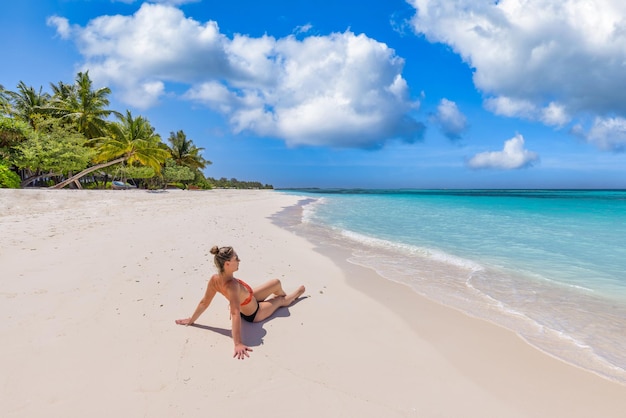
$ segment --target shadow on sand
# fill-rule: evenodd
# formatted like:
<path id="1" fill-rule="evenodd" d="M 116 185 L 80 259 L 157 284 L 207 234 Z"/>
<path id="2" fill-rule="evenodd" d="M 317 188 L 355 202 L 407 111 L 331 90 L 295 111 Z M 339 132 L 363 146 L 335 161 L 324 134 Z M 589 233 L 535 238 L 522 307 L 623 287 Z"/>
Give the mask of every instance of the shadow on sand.
<path id="1" fill-rule="evenodd" d="M 262 321 L 255 323 L 250 323 L 246 321 L 242 321 L 242 337 L 246 345 L 253 347 L 259 346 L 263 344 L 263 339 L 268 332 L 263 327 L 264 324 L 276 318 L 285 318 L 290 316 L 289 309 L 310 296 L 302 296 L 297 299 L 288 307 L 279 308 L 272 316 Z M 204 325 L 197 324 L 190 325 L 190 326 L 210 331 L 232 338 L 232 330 Z"/>

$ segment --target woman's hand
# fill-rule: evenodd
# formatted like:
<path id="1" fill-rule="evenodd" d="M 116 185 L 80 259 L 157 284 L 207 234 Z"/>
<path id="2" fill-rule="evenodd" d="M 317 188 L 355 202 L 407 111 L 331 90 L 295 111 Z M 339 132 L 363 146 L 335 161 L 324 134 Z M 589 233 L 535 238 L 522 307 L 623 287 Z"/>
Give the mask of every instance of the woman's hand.
<path id="1" fill-rule="evenodd" d="M 233 358 L 244 359 L 245 357 L 249 357 L 249 356 L 248 352 L 252 352 L 253 350 L 246 346 L 242 344 L 236 344 L 234 353 Z"/>
<path id="2" fill-rule="evenodd" d="M 193 322 L 191 322 L 191 318 L 187 318 L 183 319 L 179 319 L 175 321 L 176 323 L 176 324 L 188 326 L 193 324 Z"/>

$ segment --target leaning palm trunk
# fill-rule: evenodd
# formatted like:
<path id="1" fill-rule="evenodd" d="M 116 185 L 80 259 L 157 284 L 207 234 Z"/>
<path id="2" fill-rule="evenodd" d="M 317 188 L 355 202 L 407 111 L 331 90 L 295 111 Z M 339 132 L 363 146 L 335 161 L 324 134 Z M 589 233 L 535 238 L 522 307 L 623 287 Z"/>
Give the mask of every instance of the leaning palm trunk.
<path id="1" fill-rule="evenodd" d="M 48 177 L 52 177 L 61 175 L 60 173 L 50 172 L 49 173 L 33 175 L 25 179 L 21 182 L 21 186 L 22 188 L 26 187 L 30 184 L 40 179 Z"/>
<path id="2" fill-rule="evenodd" d="M 88 168 L 73 176 L 49 188 L 58 189 L 63 188 L 73 182 L 77 183 L 77 187 L 82 188 L 78 180 L 84 176 L 92 172 L 127 160 L 130 156 L 124 156 L 108 162 L 99 164 Z"/>

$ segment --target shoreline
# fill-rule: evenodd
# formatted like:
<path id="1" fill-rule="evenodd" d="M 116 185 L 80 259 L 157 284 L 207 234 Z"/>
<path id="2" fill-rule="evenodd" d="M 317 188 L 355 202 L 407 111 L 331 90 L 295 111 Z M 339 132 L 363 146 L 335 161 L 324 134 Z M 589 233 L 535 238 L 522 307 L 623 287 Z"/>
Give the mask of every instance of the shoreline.
<path id="1" fill-rule="evenodd" d="M 415 334 L 423 337 L 460 370 L 478 384 L 524 411 L 529 416 L 540 416 L 545 407 L 555 408 L 549 416 L 619 416 L 619 408 L 611 404 L 611 400 L 626 396 L 626 385 L 596 372 L 568 362 L 535 346 L 513 331 L 492 321 L 470 315 L 458 309 L 430 299 L 416 292 L 408 285 L 391 281 L 370 268 L 349 261 L 352 255 L 336 237 L 330 237 L 321 232 L 303 227 L 295 218 L 301 215 L 303 206 L 315 199 L 305 196 L 298 205 L 300 209 L 288 208 L 275 216 L 276 223 L 314 243 L 317 252 L 330 259 L 344 272 L 346 284 L 374 300 L 380 300 L 410 327 Z M 540 387 L 532 391 L 528 390 L 529 381 L 519 380 L 512 376 L 522 376 Z M 539 409 L 528 402 L 531 396 L 537 397 L 533 401 L 544 405 Z M 460 342 L 464 343 L 464 349 L 460 350 L 453 345 Z M 436 325 L 430 324 L 428 318 L 439 318 Z M 606 393 L 595 400 L 595 392 Z M 524 400 L 519 399 L 519 394 L 525 392 Z M 489 344 L 483 344 L 482 340 L 489 340 Z M 603 409 L 605 402 L 609 407 Z M 574 404 L 572 398 L 578 400 Z"/>
<path id="2" fill-rule="evenodd" d="M 302 197 L 270 191 L 225 190 L 201 192 L 171 191 L 155 194 L 138 191 L 98 191 L 0 190 L 0 229 L 5 238 L 0 247 L 0 295 L 1 335 L 0 364 L 3 370 L 0 413 L 8 417 L 148 416 L 152 417 L 199 416 L 209 411 L 219 416 L 238 410 L 266 408 L 275 417 L 361 416 L 366 417 L 502 416 L 511 417 L 620 417 L 626 409 L 626 387 L 563 363 L 534 349 L 511 332 L 422 298 L 402 285 L 383 279 L 371 270 L 347 262 L 347 251 L 307 239 L 274 222 L 281 211 L 296 211 Z M 176 326 L 173 319 L 189 316 L 197 304 L 214 269 L 207 250 L 215 245 L 234 245 L 243 262 L 237 275 L 253 286 L 277 276 L 288 291 L 303 283 L 307 288 L 306 297 L 261 324 L 243 324 L 243 340 L 255 350 L 246 361 L 232 360 L 232 342 L 226 301 L 217 297 L 193 327 Z"/>
<path id="3" fill-rule="evenodd" d="M 401 239 L 385 238 L 380 226 L 373 218 L 370 226 L 358 224 L 371 216 L 364 212 L 358 221 L 355 217 L 353 226 L 343 225 L 347 218 L 337 213 L 340 222 L 333 227 L 315 220 L 319 216 L 313 215 L 319 202 L 307 192 L 303 212 L 302 233 L 317 236 L 317 240 L 329 241 L 349 251 L 349 262 L 372 270 L 384 279 L 405 285 L 411 290 L 427 299 L 459 311 L 471 317 L 480 319 L 512 331 L 527 343 L 545 354 L 623 385 L 626 384 L 626 373 L 623 368 L 624 357 L 620 347 L 624 339 L 624 299 L 605 298 L 590 289 L 577 293 L 573 286 L 550 280 L 539 280 L 515 271 L 498 270 L 483 262 L 439 250 L 436 242 L 425 247 L 406 245 L 411 240 L 399 230 Z M 368 228 L 381 233 L 361 235 L 358 231 Z M 520 258 L 509 260 L 513 265 L 525 258 L 522 252 Z M 330 208 L 341 210 L 331 198 Z M 320 208 L 321 213 L 329 217 L 328 209 Z M 355 211 L 347 207 L 346 211 L 354 215 Z M 326 198 L 317 197 L 322 205 Z"/>

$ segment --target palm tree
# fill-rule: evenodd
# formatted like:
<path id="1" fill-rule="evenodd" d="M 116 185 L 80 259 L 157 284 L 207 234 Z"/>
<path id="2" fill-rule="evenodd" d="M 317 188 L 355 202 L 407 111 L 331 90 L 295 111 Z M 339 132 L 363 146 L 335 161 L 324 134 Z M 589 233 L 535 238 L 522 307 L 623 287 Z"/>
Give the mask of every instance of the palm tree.
<path id="1" fill-rule="evenodd" d="M 60 80 L 57 84 L 49 83 L 53 93 L 53 100 L 67 100 L 71 95 L 75 94 L 75 85 L 68 84 Z"/>
<path id="2" fill-rule="evenodd" d="M 36 128 L 36 116 L 43 113 L 43 109 L 48 103 L 51 97 L 46 93 L 42 93 L 42 86 L 37 92 L 32 86 L 28 86 L 21 80 L 17 86 L 18 92 L 8 91 L 5 92 L 13 103 L 12 114 L 19 119 L 29 123 L 31 127 Z"/>
<path id="3" fill-rule="evenodd" d="M 127 109 L 125 116 L 119 116 L 120 121 L 109 125 L 107 136 L 95 139 L 96 147 L 98 155 L 95 159 L 96 165 L 84 170 L 51 188 L 62 188 L 74 181 L 79 188 L 78 179 L 94 171 L 123 162 L 130 164 L 136 163 L 153 168 L 156 173 L 160 173 L 161 165 L 170 157 L 170 153 L 162 142 L 160 136 L 155 133 L 154 129 L 146 119 L 140 116 L 135 119 Z"/>
<path id="4" fill-rule="evenodd" d="M 108 96 L 112 91 L 107 87 L 94 90 L 88 72 L 78 72 L 74 86 L 60 82 L 56 85 L 51 85 L 54 95 L 48 107 L 51 112 L 62 120 L 66 120 L 76 124 L 78 130 L 82 133 L 89 139 L 101 137 L 105 135 L 108 122 L 107 119 L 111 114 L 118 116 L 122 116 L 118 112 L 106 109 L 109 104 Z"/>
<path id="5" fill-rule="evenodd" d="M 11 108 L 9 95 L 7 91 L 5 90 L 4 86 L 0 84 L 0 116 L 9 114 Z"/>
<path id="6" fill-rule="evenodd" d="M 168 140 L 170 144 L 169 149 L 172 158 L 179 166 L 186 166 L 193 169 L 203 169 L 208 165 L 212 164 L 211 161 L 206 160 L 200 155 L 204 148 L 199 148 L 194 145 L 192 140 L 187 138 L 184 132 L 181 130 L 175 133 L 171 132 Z"/>
<path id="7" fill-rule="evenodd" d="M 170 155 L 165 144 L 163 144 L 159 135 L 155 133 L 155 129 L 151 125 L 148 120 L 140 116 L 136 118 L 132 116 L 131 112 L 127 110 L 126 115 L 120 117 L 120 122 L 112 124 L 109 130 L 109 135 L 100 143 L 98 160 L 105 160 L 122 156 L 127 156 L 126 160 L 128 164 L 138 163 L 153 168 L 157 174 L 160 172 L 161 166 Z"/>

